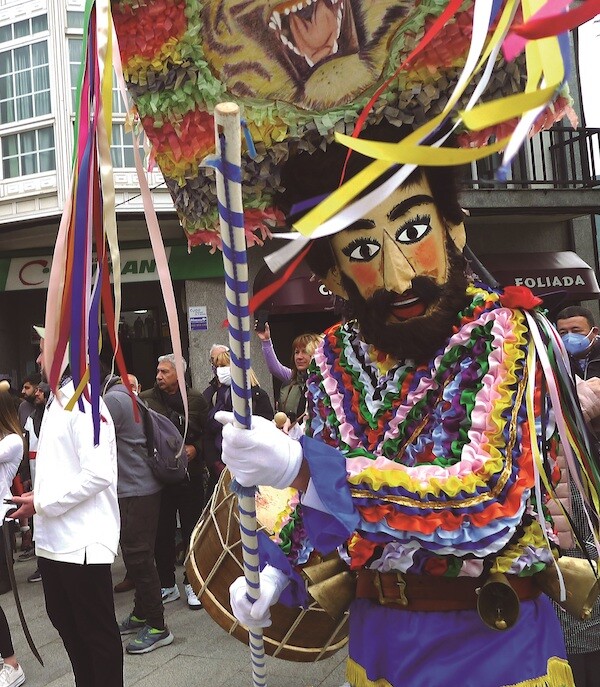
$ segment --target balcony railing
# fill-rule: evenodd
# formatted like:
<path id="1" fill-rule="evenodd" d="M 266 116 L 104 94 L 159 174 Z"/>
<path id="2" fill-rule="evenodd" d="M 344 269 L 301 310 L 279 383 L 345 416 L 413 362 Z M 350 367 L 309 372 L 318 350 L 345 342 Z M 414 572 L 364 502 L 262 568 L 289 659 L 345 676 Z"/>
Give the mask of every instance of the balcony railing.
<path id="1" fill-rule="evenodd" d="M 493 188 L 514 189 L 573 189 L 600 188 L 600 128 L 591 128 L 554 127 L 548 130 L 543 131 L 527 141 L 513 161 L 506 181 L 495 180 L 495 173 L 501 164 L 501 155 L 495 154 L 466 168 L 465 187 L 475 189 L 489 189 Z"/>

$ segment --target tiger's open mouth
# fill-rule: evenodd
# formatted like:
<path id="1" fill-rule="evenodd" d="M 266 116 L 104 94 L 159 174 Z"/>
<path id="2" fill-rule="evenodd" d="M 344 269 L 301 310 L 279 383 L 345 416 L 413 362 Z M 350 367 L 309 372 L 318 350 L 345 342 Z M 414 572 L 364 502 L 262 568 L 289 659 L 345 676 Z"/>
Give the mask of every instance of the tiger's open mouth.
<path id="1" fill-rule="evenodd" d="M 307 74 L 320 63 L 329 58 L 353 53 L 358 51 L 358 42 L 352 12 L 348 0 L 300 0 L 296 2 L 289 1 L 278 4 L 272 12 L 269 21 L 269 28 L 274 31 L 285 48 L 291 60 L 299 71 Z"/>

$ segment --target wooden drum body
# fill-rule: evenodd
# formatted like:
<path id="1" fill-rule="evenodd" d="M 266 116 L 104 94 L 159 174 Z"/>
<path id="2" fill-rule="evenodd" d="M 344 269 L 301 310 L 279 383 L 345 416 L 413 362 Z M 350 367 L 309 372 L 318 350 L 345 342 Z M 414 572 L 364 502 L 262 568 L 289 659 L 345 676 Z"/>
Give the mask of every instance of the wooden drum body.
<path id="1" fill-rule="evenodd" d="M 225 470 L 207 507 L 192 534 L 186 568 L 190 583 L 207 612 L 222 628 L 242 642 L 248 643 L 248 632 L 233 615 L 229 600 L 229 588 L 232 582 L 243 573 L 237 497 L 229 491 L 230 474 Z M 348 625 L 347 612 L 334 619 L 312 600 L 308 609 L 291 608 L 278 603 L 271 607 L 272 626 L 263 629 L 265 650 L 268 655 L 288 660 L 303 662 L 316 661 L 330 656 L 347 643 Z M 277 515 L 278 492 L 270 489 L 271 504 L 267 507 L 257 508 L 257 517 L 261 530 L 270 535 Z"/>

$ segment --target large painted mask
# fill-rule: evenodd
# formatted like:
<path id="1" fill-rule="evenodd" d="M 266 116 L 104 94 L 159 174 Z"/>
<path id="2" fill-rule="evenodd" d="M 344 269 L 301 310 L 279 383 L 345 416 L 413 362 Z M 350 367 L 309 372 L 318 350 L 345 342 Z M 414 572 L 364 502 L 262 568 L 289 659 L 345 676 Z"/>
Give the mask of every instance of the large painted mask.
<path id="1" fill-rule="evenodd" d="M 458 312 L 466 302 L 465 291 L 467 280 L 462 252 L 465 244 L 465 231 L 463 223 L 453 224 L 443 217 L 437 206 L 425 175 L 416 175 L 370 213 L 330 239 L 333 264 L 324 279 L 329 289 L 349 302 L 352 314 L 358 318 L 364 340 L 399 358 L 422 359 L 435 351 L 450 334 Z"/>

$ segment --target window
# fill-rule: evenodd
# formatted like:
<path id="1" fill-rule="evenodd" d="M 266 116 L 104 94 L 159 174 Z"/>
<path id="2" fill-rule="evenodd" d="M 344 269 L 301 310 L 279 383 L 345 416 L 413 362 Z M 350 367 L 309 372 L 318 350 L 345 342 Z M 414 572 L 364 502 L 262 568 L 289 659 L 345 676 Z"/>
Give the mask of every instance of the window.
<path id="1" fill-rule="evenodd" d="M 38 16 L 0 27 L 0 43 L 6 42 L 21 38 L 35 35 L 44 32 L 48 30 L 47 14 L 43 14 Z"/>
<path id="2" fill-rule="evenodd" d="M 0 52 L 0 125 L 40 116 L 50 114 L 51 108 L 48 50 L 47 41 L 42 41 Z"/>
<path id="3" fill-rule="evenodd" d="M 84 26 L 84 13 L 76 11 L 67 11 L 67 27 L 70 29 L 78 29 L 82 30 Z"/>
<path id="4" fill-rule="evenodd" d="M 56 170 L 54 133 L 53 126 L 2 136 L 3 175 L 4 179 Z"/>
<path id="5" fill-rule="evenodd" d="M 111 157 L 114 168 L 135 168 L 135 163 L 133 149 L 133 138 L 130 132 L 125 133 L 125 128 L 123 123 L 113 123 L 112 128 L 112 134 Z M 140 145 L 139 150 L 140 156 L 143 161 L 144 155 L 143 149 Z"/>
<path id="6" fill-rule="evenodd" d="M 71 93 L 71 97 L 73 112 L 75 112 L 76 101 L 75 101 L 82 58 L 83 41 L 79 38 L 68 38 Z M 113 72 L 112 105 L 113 113 L 122 114 L 126 114 L 126 108 L 119 89 L 114 71 Z"/>

